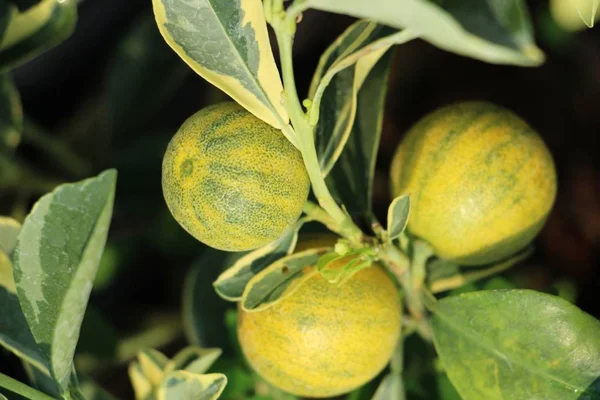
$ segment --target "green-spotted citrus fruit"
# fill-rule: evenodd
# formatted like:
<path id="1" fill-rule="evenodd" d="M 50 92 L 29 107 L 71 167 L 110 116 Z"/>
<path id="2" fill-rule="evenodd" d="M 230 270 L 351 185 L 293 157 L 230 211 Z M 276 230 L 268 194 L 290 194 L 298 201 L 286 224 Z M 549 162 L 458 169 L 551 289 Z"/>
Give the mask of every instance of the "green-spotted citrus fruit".
<path id="1" fill-rule="evenodd" d="M 300 153 L 279 131 L 258 119 L 235 103 L 223 103 L 203 109 L 186 120 L 169 144 L 163 160 L 162 183 L 165 200 L 171 212 L 180 225 L 201 242 L 218 249 L 229 251 L 242 251 L 257 248 L 277 238 L 299 217 L 309 192 L 309 179 Z"/>
<path id="2" fill-rule="evenodd" d="M 294 292 L 271 307 L 259 312 L 239 312 L 238 334 L 241 346 L 248 361 L 255 371 L 271 384 L 295 395 L 320 398 L 334 396 L 348 392 L 366 383 L 375 377 L 389 362 L 400 334 L 401 322 L 400 300 L 398 290 L 386 272 L 377 265 L 358 272 L 342 285 L 329 284 L 317 271 Z"/>
<path id="3" fill-rule="evenodd" d="M 411 212 L 407 228 L 411 233 L 429 242 L 440 257 L 466 265 L 477 265 L 495 262 L 512 254 L 528 245 L 541 229 L 552 207 L 556 193 L 556 174 L 552 158 L 546 146 L 536 132 L 520 118 L 506 109 L 485 102 L 465 102 L 444 107 L 423 118 L 409 131 L 397 149 L 391 168 L 391 183 L 393 196 L 411 193 Z"/>

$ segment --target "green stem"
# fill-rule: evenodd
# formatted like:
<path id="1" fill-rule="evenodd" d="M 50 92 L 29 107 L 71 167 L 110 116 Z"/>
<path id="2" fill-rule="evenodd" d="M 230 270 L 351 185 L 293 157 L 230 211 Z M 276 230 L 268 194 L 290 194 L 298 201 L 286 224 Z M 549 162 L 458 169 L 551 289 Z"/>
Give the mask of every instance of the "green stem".
<path id="1" fill-rule="evenodd" d="M 379 255 L 381 260 L 392 272 L 396 277 L 403 290 L 407 307 L 415 322 L 417 331 L 427 340 L 432 340 L 431 328 L 425 312 L 425 308 L 422 298 L 422 291 L 415 290 L 412 277 L 411 264 L 407 256 L 392 244 L 388 244 L 379 250 Z"/>
<path id="2" fill-rule="evenodd" d="M 286 14 L 278 17 L 274 16 L 272 24 L 275 31 L 280 52 L 284 90 L 284 101 L 291 120 L 302 156 L 312 185 L 313 191 L 320 205 L 331 217 L 340 228 L 340 233 L 354 245 L 358 246 L 362 244 L 362 231 L 357 227 L 349 216 L 340 207 L 333 198 L 322 175 L 313 137 L 313 128 L 309 123 L 298 96 L 294 75 L 292 50 L 296 24 L 296 19 L 300 12 L 306 8 L 306 3 L 302 1 L 291 6 Z"/>
<path id="3" fill-rule="evenodd" d="M 384 262 L 388 268 L 393 274 L 399 282 L 407 275 L 409 274 L 410 262 L 407 256 L 392 244 L 385 244 L 380 248 L 378 252 L 382 262 Z"/>
<path id="4" fill-rule="evenodd" d="M 13 393 L 20 395 L 28 399 L 33 400 L 54 400 L 53 398 L 35 389 L 4 374 L 0 373 L 0 387 L 4 387 Z"/>
<path id="5" fill-rule="evenodd" d="M 330 230 L 338 234 L 342 235 L 340 226 L 336 223 L 326 211 L 318 205 L 308 200 L 303 207 L 303 211 L 306 215 L 309 220 L 313 221 L 317 221 L 326 226 Z"/>

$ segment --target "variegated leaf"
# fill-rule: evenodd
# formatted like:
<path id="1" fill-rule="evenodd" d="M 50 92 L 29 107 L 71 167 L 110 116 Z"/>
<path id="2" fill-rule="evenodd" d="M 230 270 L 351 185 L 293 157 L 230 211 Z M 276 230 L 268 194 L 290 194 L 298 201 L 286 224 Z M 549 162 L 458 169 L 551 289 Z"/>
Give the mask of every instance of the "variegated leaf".
<path id="1" fill-rule="evenodd" d="M 205 349 L 198 347 L 189 347 L 178 352 L 168 364 L 165 369 L 165 373 L 169 373 L 174 371 L 181 370 L 197 374 L 204 374 L 220 356 L 222 353 L 221 349 L 215 348 L 209 349 Z"/>
<path id="2" fill-rule="evenodd" d="M 261 0 L 195 0 L 152 0 L 157 23 L 164 38 L 173 49 L 194 71 L 214 85 L 218 87 L 259 118 L 279 129 L 288 124 L 288 115 L 282 104 L 282 83 L 271 50 Z"/>
<path id="3" fill-rule="evenodd" d="M 396 41 L 390 38 L 396 38 L 397 31 L 393 29 L 372 22 L 361 20 L 350 26 L 324 53 L 313 77 L 309 94 L 312 101 L 310 116 L 310 123 L 317 123 L 315 130 L 315 140 L 322 173 L 326 176 L 339 157 L 350 134 L 356 116 L 358 92 L 369 73 L 389 47 Z"/>
<path id="4" fill-rule="evenodd" d="M 20 13 L 16 6 L 9 6 L 10 17 L 8 24 L 0 41 L 0 73 L 16 67 L 30 60 L 41 53 L 55 46 L 67 38 L 74 30 L 77 18 L 77 0 L 44 0 Z"/>
<path id="5" fill-rule="evenodd" d="M 399 237 L 405 229 L 408 222 L 410 210 L 410 195 L 402 195 L 393 200 L 388 209 L 387 222 L 388 236 L 388 240 L 392 241 Z"/>
<path id="6" fill-rule="evenodd" d="M 152 386 L 158 386 L 162 381 L 165 375 L 165 370 L 170 361 L 165 355 L 154 349 L 143 349 L 138 355 L 138 360 L 141 370 Z"/>
<path id="7" fill-rule="evenodd" d="M 117 171 L 109 170 L 96 177 L 78 183 L 62 185 L 40 199 L 24 222 L 14 253 L 14 275 L 20 304 L 32 334 L 49 365 L 51 374 L 65 392 L 68 388 L 73 357 L 86 307 L 105 243 L 112 212 Z"/>
<path id="8" fill-rule="evenodd" d="M 335 253 L 326 254 L 320 258 L 318 263 L 317 268 L 322 277 L 332 284 L 343 284 L 355 274 L 361 270 L 372 266 L 375 259 L 372 248 L 366 248 L 351 251 L 343 255 L 339 255 Z"/>
<path id="9" fill-rule="evenodd" d="M 34 365 L 40 370 L 48 373 L 47 364 L 40 352 L 25 319 L 17 296 L 13 273 L 13 264 L 8 254 L 11 254 L 16 243 L 21 227 L 19 223 L 11 218 L 0 216 L 0 311 L 0 346 L 4 347 L 25 361 Z"/>
<path id="10" fill-rule="evenodd" d="M 536 66 L 544 62 L 544 55 L 534 42 L 528 13 L 523 0 L 495 0 L 483 2 L 479 0 L 366 0 L 306 0 L 309 6 L 316 9 L 350 15 L 355 17 L 369 19 L 399 29 L 408 28 L 420 37 L 443 49 L 492 63 L 502 63 L 526 66 Z"/>
<path id="11" fill-rule="evenodd" d="M 241 301 L 242 308 L 246 311 L 258 311 L 263 310 L 275 304 L 282 299 L 290 295 L 303 283 L 315 273 L 318 273 L 316 266 L 321 256 L 332 249 L 328 247 L 322 248 L 315 248 L 299 252 L 280 259 L 259 273 L 248 282 Z"/>
<path id="12" fill-rule="evenodd" d="M 152 394 L 154 389 L 151 383 L 144 373 L 138 361 L 130 363 L 128 370 L 128 374 L 132 385 L 134 390 L 136 400 L 145 400 L 149 398 Z"/>
<path id="13" fill-rule="evenodd" d="M 215 400 L 219 398 L 227 383 L 227 377 L 222 374 L 213 374 L 199 375 L 184 371 L 176 371 L 167 376 L 157 391 L 157 400 L 178 400 L 187 399 L 210 400 Z"/>
<path id="14" fill-rule="evenodd" d="M 345 205 L 346 209 L 353 217 L 364 218 L 372 213 L 372 204 L 373 182 L 378 148 L 382 131 L 384 109 L 393 52 L 389 51 L 378 62 L 366 78 L 358 95 L 357 112 L 351 133 L 340 157 L 327 178 L 327 184 L 336 200 L 340 203 Z"/>
<path id="15" fill-rule="evenodd" d="M 296 224 L 275 241 L 263 247 L 249 253 L 235 262 L 232 266 L 222 273 L 214 283 L 215 290 L 222 298 L 232 301 L 240 301 L 249 281 L 264 269 L 278 260 L 292 253 L 296 246 L 298 239 L 298 233 L 304 222 L 301 218 Z"/>

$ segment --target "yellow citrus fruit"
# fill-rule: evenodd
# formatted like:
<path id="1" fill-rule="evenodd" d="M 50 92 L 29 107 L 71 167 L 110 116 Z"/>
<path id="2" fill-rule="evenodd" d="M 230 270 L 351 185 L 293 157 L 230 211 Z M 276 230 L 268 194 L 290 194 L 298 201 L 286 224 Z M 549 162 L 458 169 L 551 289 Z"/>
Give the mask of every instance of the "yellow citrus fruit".
<path id="1" fill-rule="evenodd" d="M 278 238 L 299 216 L 308 195 L 310 182 L 300 153 L 279 131 L 255 117 L 236 103 L 222 103 L 203 109 L 186 120 L 169 144 L 163 160 L 162 175 L 162 184 L 165 200 L 171 212 L 180 225 L 201 242 L 218 249 L 229 251 L 244 251 L 260 247 Z"/>
<path id="2" fill-rule="evenodd" d="M 385 271 L 377 265 L 355 273 L 344 285 L 331 285 L 317 271 L 294 292 L 268 309 L 257 312 L 239 312 L 238 333 L 241 346 L 248 361 L 258 374 L 276 387 L 296 395 L 321 398 L 334 396 L 348 392 L 366 383 L 375 377 L 389 362 L 400 334 L 401 322 L 400 298 L 397 288 Z"/>
<path id="3" fill-rule="evenodd" d="M 407 229 L 413 234 L 429 242 L 440 257 L 466 265 L 479 265 L 494 262 L 506 257 L 527 246 L 540 231 L 554 203 L 557 188 L 555 167 L 550 153 L 542 140 L 530 126 L 512 112 L 492 104 L 481 102 L 467 102 L 447 106 L 428 115 L 411 128 L 397 149 L 391 168 L 391 188 L 394 196 L 411 193 L 411 211 Z"/>

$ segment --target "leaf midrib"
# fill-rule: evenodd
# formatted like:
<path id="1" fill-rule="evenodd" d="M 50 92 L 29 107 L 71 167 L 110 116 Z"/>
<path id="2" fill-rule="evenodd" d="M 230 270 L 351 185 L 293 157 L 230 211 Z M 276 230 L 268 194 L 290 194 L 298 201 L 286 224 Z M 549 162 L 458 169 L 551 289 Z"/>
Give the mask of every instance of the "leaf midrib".
<path id="1" fill-rule="evenodd" d="M 284 127 L 285 124 L 277 111 L 273 107 L 268 95 L 258 80 L 258 78 L 253 75 L 252 72 L 242 58 L 237 48 L 230 38 L 226 29 L 218 15 L 215 11 L 214 7 L 212 4 L 211 0 L 206 0 L 210 5 L 210 9 L 218 23 L 219 26 L 231 48 L 233 48 L 235 55 L 243 66 L 244 69 L 258 88 L 260 93 L 261 93 L 266 101 L 266 104 L 274 115 Z M 261 64 L 262 55 L 260 51 L 260 47 L 258 47 L 258 53 L 259 57 L 257 75 Z M 254 42 L 258 44 L 256 37 L 256 29 L 251 26 L 255 34 Z M 241 0 L 240 3 L 240 10 L 246 12 L 241 5 Z M 241 19 L 239 28 L 243 27 L 243 22 Z"/>

